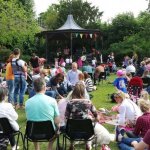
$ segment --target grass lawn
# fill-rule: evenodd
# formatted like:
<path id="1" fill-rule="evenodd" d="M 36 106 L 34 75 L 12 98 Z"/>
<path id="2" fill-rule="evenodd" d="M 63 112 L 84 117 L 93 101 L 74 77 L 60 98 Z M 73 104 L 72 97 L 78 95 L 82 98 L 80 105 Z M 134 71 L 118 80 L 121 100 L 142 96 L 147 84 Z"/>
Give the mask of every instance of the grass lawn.
<path id="1" fill-rule="evenodd" d="M 108 83 L 109 80 L 110 82 L 114 80 L 115 76 L 116 75 L 112 75 L 108 77 L 108 80 L 104 81 L 105 82 L 99 84 L 98 86 L 97 84 L 97 90 L 92 93 L 94 97 L 93 97 L 92 101 L 94 105 L 95 105 L 97 109 L 101 107 L 109 109 L 111 108 L 113 104 L 108 100 L 108 94 L 113 93 L 115 89 L 114 89 L 113 85 Z M 26 123 L 25 111 L 23 110 L 17 110 L 19 117 L 18 122 L 21 128 L 21 130 L 24 134 Z M 114 126 L 110 125 L 105 125 L 107 124 L 103 125 L 111 132 L 109 133 L 114 133 Z M 116 142 L 112 142 L 110 145 L 111 150 L 118 150 L 118 146 L 117 148 Z M 46 150 L 47 143 L 45 144 L 46 143 L 41 143 L 41 150 Z M 84 146 L 76 146 L 76 148 L 77 150 L 84 149 L 86 149 L 82 147 Z M 34 148 L 32 142 L 29 147 L 29 150 L 35 149 Z M 22 143 L 20 140 L 19 145 L 21 150 L 23 149 L 22 147 Z M 28 96 L 26 95 L 25 99 L 27 100 Z M 100 150 L 99 146 L 97 149 Z M 69 146 L 69 143 L 68 144 Z"/>

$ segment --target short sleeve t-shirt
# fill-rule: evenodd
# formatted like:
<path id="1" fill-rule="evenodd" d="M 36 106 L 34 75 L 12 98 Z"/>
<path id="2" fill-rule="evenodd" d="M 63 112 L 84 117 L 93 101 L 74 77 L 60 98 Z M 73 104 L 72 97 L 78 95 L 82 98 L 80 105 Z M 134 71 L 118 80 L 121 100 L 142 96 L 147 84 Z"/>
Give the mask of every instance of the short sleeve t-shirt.
<path id="1" fill-rule="evenodd" d="M 52 122 L 54 126 L 54 118 L 58 116 L 59 116 L 59 112 L 56 100 L 44 94 L 36 94 L 36 95 L 29 99 L 27 101 L 25 105 L 25 108 L 27 120 L 36 121 L 45 121 L 49 120 L 52 121 Z"/>
<path id="2" fill-rule="evenodd" d="M 120 78 L 116 78 L 114 82 L 113 81 L 113 85 L 117 87 L 117 88 L 125 93 L 127 93 L 127 87 L 126 89 L 127 79 L 122 77 Z"/>

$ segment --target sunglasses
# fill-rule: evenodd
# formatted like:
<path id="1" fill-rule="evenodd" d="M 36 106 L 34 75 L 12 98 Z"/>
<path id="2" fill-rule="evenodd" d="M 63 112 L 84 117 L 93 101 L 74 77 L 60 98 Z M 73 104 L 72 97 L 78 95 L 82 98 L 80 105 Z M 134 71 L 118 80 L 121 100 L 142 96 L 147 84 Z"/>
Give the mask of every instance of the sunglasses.
<path id="1" fill-rule="evenodd" d="M 114 96 L 114 98 L 122 97 L 121 96 L 121 94 L 120 93 L 116 93 Z"/>

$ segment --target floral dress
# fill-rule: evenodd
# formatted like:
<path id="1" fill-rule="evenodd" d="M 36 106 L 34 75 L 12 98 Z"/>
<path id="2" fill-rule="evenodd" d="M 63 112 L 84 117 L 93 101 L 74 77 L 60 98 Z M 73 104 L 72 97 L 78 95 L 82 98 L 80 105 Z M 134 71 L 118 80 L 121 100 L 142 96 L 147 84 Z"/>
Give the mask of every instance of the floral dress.
<path id="1" fill-rule="evenodd" d="M 90 119 L 97 118 L 97 113 L 96 109 L 93 105 L 90 100 L 84 99 L 74 99 L 70 101 L 69 101 L 67 105 L 65 115 L 66 119 Z"/>

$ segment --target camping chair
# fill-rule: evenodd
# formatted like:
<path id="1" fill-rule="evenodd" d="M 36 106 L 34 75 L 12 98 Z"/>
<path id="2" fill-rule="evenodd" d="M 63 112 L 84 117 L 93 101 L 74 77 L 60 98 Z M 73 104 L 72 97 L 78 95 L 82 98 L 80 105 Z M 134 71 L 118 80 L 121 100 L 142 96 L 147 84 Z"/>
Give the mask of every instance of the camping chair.
<path id="1" fill-rule="evenodd" d="M 25 134 L 24 137 L 24 149 L 27 150 L 29 149 L 29 141 L 32 142 L 49 142 L 54 140 L 56 136 L 56 133 L 54 129 L 53 125 L 51 121 L 38 121 L 40 122 L 34 121 L 27 121 Z"/>
<path id="2" fill-rule="evenodd" d="M 68 119 L 67 122 L 65 133 L 63 133 L 63 149 L 67 150 L 66 149 L 67 138 L 70 141 L 83 141 L 85 142 L 95 140 L 95 145 L 97 141 L 97 140 L 96 136 L 94 132 L 94 127 L 91 119 Z M 96 150 L 96 145 L 95 148 Z"/>
<path id="3" fill-rule="evenodd" d="M 17 130 L 19 131 L 14 131 L 14 130 L 9 122 L 10 121 L 6 118 L 0 118 L 0 129 L 1 133 L 0 131 L 0 137 L 5 138 L 7 139 L 8 137 L 8 139 L 13 136 L 17 136 L 16 146 L 16 150 L 18 145 L 20 135 L 21 135 L 22 141 L 23 143 L 23 136 L 21 132 L 22 131 Z M 24 143 L 23 144 L 24 146 Z"/>

